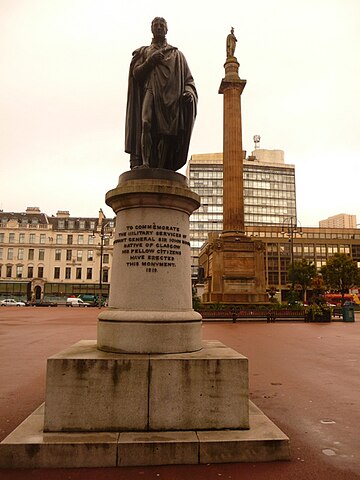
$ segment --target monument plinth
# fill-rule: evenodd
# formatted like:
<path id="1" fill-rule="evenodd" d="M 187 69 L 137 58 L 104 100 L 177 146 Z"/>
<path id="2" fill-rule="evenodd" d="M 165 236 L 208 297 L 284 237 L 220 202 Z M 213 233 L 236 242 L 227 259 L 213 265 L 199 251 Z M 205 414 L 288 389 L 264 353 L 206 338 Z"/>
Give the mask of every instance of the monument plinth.
<path id="1" fill-rule="evenodd" d="M 116 214 L 116 224 L 109 308 L 99 316 L 98 329 L 98 348 L 107 351 L 125 353 L 174 353 L 195 351 L 201 349 L 201 315 L 193 310 L 192 305 L 189 223 L 189 215 L 199 207 L 199 196 L 189 189 L 186 178 L 175 172 L 159 169 L 135 169 L 120 176 L 118 187 L 106 194 L 106 201 Z"/>

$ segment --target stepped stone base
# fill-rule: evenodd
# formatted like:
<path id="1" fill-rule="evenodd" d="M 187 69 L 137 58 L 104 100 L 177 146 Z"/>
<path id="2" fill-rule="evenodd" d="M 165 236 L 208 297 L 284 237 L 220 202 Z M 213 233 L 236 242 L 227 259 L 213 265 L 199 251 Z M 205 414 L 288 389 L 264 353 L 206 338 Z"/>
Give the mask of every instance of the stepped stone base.
<path id="1" fill-rule="evenodd" d="M 44 406 L 41 406 L 31 415 L 0 444 L 0 468 L 84 468 L 153 465 L 225 463 L 236 462 L 264 462 L 290 459 L 289 438 L 250 401 L 250 430 L 179 431 L 137 432 L 57 433 L 44 433 Z"/>

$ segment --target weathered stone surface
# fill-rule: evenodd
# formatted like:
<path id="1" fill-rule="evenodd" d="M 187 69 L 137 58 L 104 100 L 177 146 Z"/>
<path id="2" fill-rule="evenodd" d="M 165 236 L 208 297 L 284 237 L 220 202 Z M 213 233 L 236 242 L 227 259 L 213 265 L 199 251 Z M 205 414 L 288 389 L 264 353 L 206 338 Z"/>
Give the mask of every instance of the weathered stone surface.
<path id="1" fill-rule="evenodd" d="M 253 462 L 264 462 L 280 460 L 290 460 L 290 455 L 289 438 L 267 417 L 255 406 L 250 401 L 250 430 L 204 431 L 197 432 L 200 444 L 200 458 L 199 463 L 205 464 L 210 463 Z"/>
<path id="2" fill-rule="evenodd" d="M 190 354 L 151 356 L 150 364 L 151 368 L 149 415 L 149 429 L 154 430 L 179 430 L 241 428 L 245 429 L 249 427 L 248 401 L 248 359 L 217 341 L 208 341 L 205 348 L 200 351 Z"/>
<path id="3" fill-rule="evenodd" d="M 250 401 L 250 430 L 232 430 L 176 432 L 129 432 L 123 433 L 109 432 L 87 433 L 42 433 L 43 417 L 43 408 L 39 408 L 0 444 L 0 468 L 21 468 L 108 467 L 132 465 L 152 465 L 239 462 L 248 461 L 254 462 L 284 460 L 290 460 L 289 439 Z"/>
<path id="4" fill-rule="evenodd" d="M 45 414 L 45 431 L 107 431 L 130 430 L 146 430 L 148 422 L 148 409 L 147 405 L 148 391 L 148 375 L 149 361 L 147 356 L 119 356 L 102 352 L 96 348 L 96 341 L 81 341 L 68 349 L 48 359 L 47 372 Z"/>
<path id="5" fill-rule="evenodd" d="M 94 341 L 83 341 L 48 359 L 45 413 L 45 431 L 138 431 L 161 430 L 184 430 L 234 428 L 248 428 L 249 423 L 248 410 L 248 359 L 217 341 L 204 341 L 202 350 L 187 354 L 149 355 L 105 353 L 98 350 Z"/>
<path id="6" fill-rule="evenodd" d="M 30 416 L 0 444 L 0 468 L 44 468 L 111 467 L 116 467 L 117 447 L 119 433 L 115 432 L 85 433 L 43 433 L 44 415 L 44 408 L 40 407 Z"/>
<path id="7" fill-rule="evenodd" d="M 187 432 L 176 431 L 178 432 L 152 432 L 130 433 L 121 433 L 119 438 L 118 447 L 118 466 L 157 465 L 186 464 L 198 464 L 199 446 L 198 438 L 195 431 Z"/>

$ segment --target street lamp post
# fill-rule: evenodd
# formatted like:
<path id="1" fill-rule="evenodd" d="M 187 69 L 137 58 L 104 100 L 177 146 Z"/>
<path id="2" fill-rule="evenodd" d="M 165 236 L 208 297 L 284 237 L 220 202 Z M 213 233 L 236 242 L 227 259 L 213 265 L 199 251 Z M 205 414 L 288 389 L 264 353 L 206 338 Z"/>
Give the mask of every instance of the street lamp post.
<path id="1" fill-rule="evenodd" d="M 110 222 L 101 225 L 100 234 L 99 232 L 100 240 L 100 260 L 99 281 L 99 292 L 98 305 L 100 309 L 102 305 L 102 294 L 103 264 L 103 260 L 104 242 L 106 238 L 110 238 L 112 236 L 111 233 L 105 233 L 105 230 L 107 226 L 108 226 Z"/>
<path id="2" fill-rule="evenodd" d="M 282 234 L 285 235 L 284 226 L 285 222 L 290 222 L 286 224 L 287 228 L 287 232 L 286 233 L 289 238 L 290 246 L 290 251 L 291 271 L 291 291 L 293 292 L 295 288 L 294 262 L 294 236 L 299 232 L 302 236 L 302 230 L 301 226 L 298 232 L 297 225 L 297 220 L 296 216 L 290 216 L 285 218 L 284 217 L 283 225 Z"/>

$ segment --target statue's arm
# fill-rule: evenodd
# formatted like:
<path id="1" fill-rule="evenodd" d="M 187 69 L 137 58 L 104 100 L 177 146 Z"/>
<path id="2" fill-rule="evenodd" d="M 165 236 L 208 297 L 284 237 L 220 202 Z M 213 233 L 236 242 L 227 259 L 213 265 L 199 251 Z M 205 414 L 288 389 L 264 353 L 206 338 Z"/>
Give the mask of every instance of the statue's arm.
<path id="1" fill-rule="evenodd" d="M 144 61 L 144 55 L 140 56 L 138 53 L 138 59 L 136 59 L 136 51 L 133 59 L 134 65 L 133 71 L 133 75 L 136 80 L 141 81 L 145 79 L 150 72 L 154 67 L 156 65 L 164 58 L 164 54 L 160 51 L 155 51 L 154 53 L 146 57 Z"/>

